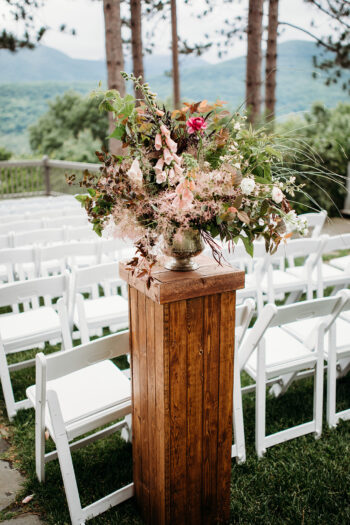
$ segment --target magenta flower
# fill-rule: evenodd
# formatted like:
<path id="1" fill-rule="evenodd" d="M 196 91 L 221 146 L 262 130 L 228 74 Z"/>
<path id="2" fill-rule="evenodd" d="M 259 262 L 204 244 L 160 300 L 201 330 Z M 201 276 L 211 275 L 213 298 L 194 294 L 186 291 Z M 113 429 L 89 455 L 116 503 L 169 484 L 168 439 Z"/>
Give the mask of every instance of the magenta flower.
<path id="1" fill-rule="evenodd" d="M 195 133 L 199 131 L 202 134 L 207 127 L 207 124 L 203 117 L 192 117 L 186 122 L 187 128 L 188 133 L 191 134 Z"/>

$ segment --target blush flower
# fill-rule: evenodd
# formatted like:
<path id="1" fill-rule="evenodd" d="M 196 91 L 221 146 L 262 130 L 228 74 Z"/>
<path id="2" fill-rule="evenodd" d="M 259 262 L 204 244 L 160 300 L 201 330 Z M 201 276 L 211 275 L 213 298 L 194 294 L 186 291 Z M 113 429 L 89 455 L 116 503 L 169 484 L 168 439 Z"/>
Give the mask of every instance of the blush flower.
<path id="1" fill-rule="evenodd" d="M 203 117 L 192 117 L 186 122 L 188 134 L 192 134 L 199 131 L 202 134 L 207 127 L 207 124 Z"/>
<path id="2" fill-rule="evenodd" d="M 284 197 L 284 195 L 282 191 L 276 186 L 274 186 L 272 190 L 272 197 L 273 201 L 277 203 L 277 204 L 281 203 Z"/>
<path id="3" fill-rule="evenodd" d="M 138 159 L 135 159 L 131 165 L 131 166 L 127 173 L 131 181 L 135 183 L 137 185 L 142 185 L 142 179 L 143 181 L 142 173 Z"/>
<path id="4" fill-rule="evenodd" d="M 168 136 L 165 139 L 167 145 L 169 149 L 172 153 L 176 153 L 177 149 L 177 143 L 174 141 Z"/>
<path id="5" fill-rule="evenodd" d="M 156 179 L 157 184 L 161 184 L 165 182 L 167 177 L 166 172 L 162 171 L 158 171 L 160 172 L 157 172 Z"/>
<path id="6" fill-rule="evenodd" d="M 164 160 L 164 161 L 168 166 L 172 162 L 173 158 L 171 153 L 168 148 L 164 148 L 163 154 Z"/>
<path id="7" fill-rule="evenodd" d="M 164 164 L 164 160 L 163 158 L 159 158 L 154 168 L 157 175 L 158 175 L 158 173 L 162 172 Z"/>
<path id="8" fill-rule="evenodd" d="M 155 137 L 155 148 L 156 150 L 160 150 L 162 147 L 162 141 L 161 134 L 159 133 L 157 133 Z"/>
<path id="9" fill-rule="evenodd" d="M 170 131 L 163 123 L 160 127 L 160 130 L 163 136 L 164 135 L 166 137 L 170 137 Z"/>

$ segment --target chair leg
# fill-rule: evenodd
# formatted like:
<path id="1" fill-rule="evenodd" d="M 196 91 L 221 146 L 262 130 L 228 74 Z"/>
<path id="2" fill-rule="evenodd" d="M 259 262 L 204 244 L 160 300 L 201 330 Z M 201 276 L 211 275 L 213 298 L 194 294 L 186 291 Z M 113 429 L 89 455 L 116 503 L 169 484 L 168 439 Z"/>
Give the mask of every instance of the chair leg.
<path id="1" fill-rule="evenodd" d="M 336 360 L 336 353 L 334 348 L 328 352 L 327 382 L 327 420 L 328 426 L 332 428 L 336 427 L 337 423 L 336 418 L 336 383 L 337 379 Z"/>
<path id="2" fill-rule="evenodd" d="M 83 516 L 80 500 L 69 444 L 56 393 L 49 390 L 47 393 L 47 398 L 51 419 L 53 425 L 55 437 L 57 452 L 67 499 L 72 525 L 82 525 L 86 519 Z"/>
<path id="3" fill-rule="evenodd" d="M 323 359 L 323 344 L 322 347 L 322 352 L 318 350 L 318 358 L 315 366 L 314 389 L 314 409 L 315 431 L 315 438 L 317 439 L 321 437 L 322 432 L 323 392 L 323 380 L 324 376 Z"/>
<path id="4" fill-rule="evenodd" d="M 265 445 L 266 423 L 266 386 L 265 363 L 265 345 L 263 340 L 257 349 L 257 368 L 256 391 L 256 412 L 255 416 L 256 424 L 255 438 L 256 450 L 258 457 L 262 457 L 266 451 Z"/>
<path id="5" fill-rule="evenodd" d="M 233 422 L 234 438 L 236 446 L 237 454 L 237 463 L 244 463 L 246 459 L 245 438 L 244 431 L 243 412 L 241 387 L 240 372 L 238 364 L 238 359 L 235 359 L 234 372 L 234 379 L 233 402 Z"/>
<path id="6" fill-rule="evenodd" d="M 0 343 L 0 376 L 6 408 L 9 420 L 12 421 L 14 416 L 16 415 L 17 410 L 11 382 L 10 373 L 8 367 L 7 359 L 4 347 L 4 345 Z"/>

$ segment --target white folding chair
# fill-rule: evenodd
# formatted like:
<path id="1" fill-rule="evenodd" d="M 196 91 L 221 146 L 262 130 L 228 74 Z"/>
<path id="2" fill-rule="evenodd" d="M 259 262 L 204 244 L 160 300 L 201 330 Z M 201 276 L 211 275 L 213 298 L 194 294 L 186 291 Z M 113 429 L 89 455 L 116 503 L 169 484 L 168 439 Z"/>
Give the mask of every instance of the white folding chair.
<path id="1" fill-rule="evenodd" d="M 135 247 L 130 243 L 125 242 L 121 239 L 107 239 L 103 238 L 100 240 L 101 262 L 104 263 L 131 259 L 135 254 Z"/>
<path id="2" fill-rule="evenodd" d="M 239 359 L 238 358 L 240 345 L 251 320 L 255 307 L 255 302 L 251 299 L 246 299 L 244 303 L 236 308 L 235 331 L 235 343 L 234 366 L 234 378 L 233 401 L 233 421 L 234 443 L 231 449 L 231 457 L 236 457 L 237 463 L 242 463 L 246 461 L 245 439 L 244 432 L 243 413 L 241 389 L 241 383 L 239 363 Z"/>
<path id="3" fill-rule="evenodd" d="M 41 353 L 36 356 L 36 385 L 27 388 L 27 395 L 35 409 L 36 415 L 35 445 L 36 449 L 36 471 L 40 482 L 45 480 L 45 463 L 58 458 L 63 479 L 72 525 L 79 525 L 133 496 L 134 492 L 133 482 L 82 509 L 72 459 L 71 452 L 96 440 L 129 426 L 125 416 L 131 413 L 131 383 L 121 371 L 112 363 L 111 359 L 129 352 L 129 332 L 125 331 L 92 342 L 67 351 L 45 356 Z M 56 445 L 56 451 L 45 454 L 45 427 Z M 76 438 L 122 418 L 122 420 L 77 441 L 71 442 Z"/>
<path id="4" fill-rule="evenodd" d="M 261 285 L 262 291 L 267 298 L 268 302 L 274 303 L 277 296 L 282 297 L 288 293 L 290 294 L 287 300 L 288 304 L 294 302 L 300 297 L 303 292 L 306 292 L 308 300 L 312 299 L 314 290 L 317 290 L 318 283 L 317 274 L 317 266 L 320 259 L 324 242 L 323 238 L 317 239 L 300 239 L 290 240 L 286 243 L 280 244 L 278 248 L 274 254 L 267 254 L 265 259 L 263 268 L 264 274 Z M 299 266 L 294 266 L 283 269 L 274 267 L 274 263 L 283 260 L 297 259 L 298 258 L 303 258 L 303 264 Z"/>
<path id="5" fill-rule="evenodd" d="M 66 227 L 66 240 L 69 241 L 83 241 L 96 240 L 97 235 L 92 229 L 91 225 L 87 225 L 83 226 L 79 226 L 75 227 L 69 226 Z"/>
<path id="6" fill-rule="evenodd" d="M 4 314 L 0 316 L 0 375 L 8 416 L 11 420 L 19 409 L 28 407 L 28 400 L 15 402 L 10 376 L 10 372 L 29 367 L 35 363 L 33 359 L 22 361 L 9 365 L 7 361 L 7 355 L 35 348 L 46 341 L 57 340 L 61 341 L 65 349 L 72 347 L 66 304 L 65 299 L 67 299 L 69 278 L 67 274 L 59 276 L 22 281 L 3 285 L 0 289 L 0 307 L 16 304 L 23 305 L 24 311 L 18 313 Z M 52 305 L 52 299 L 59 297 L 56 304 Z M 44 305 L 40 306 L 39 299 L 43 297 Z"/>
<path id="7" fill-rule="evenodd" d="M 64 242 L 65 238 L 65 228 L 54 228 L 52 229 L 45 229 L 33 230 L 25 232 L 11 233 L 11 243 L 13 247 L 19 247 L 37 245 L 50 245 Z"/>
<path id="8" fill-rule="evenodd" d="M 301 219 L 306 220 L 308 228 L 311 232 L 311 238 L 318 238 L 321 234 L 325 221 L 327 217 L 327 213 L 324 209 L 319 212 L 314 212 L 302 214 L 298 217 Z"/>
<path id="9" fill-rule="evenodd" d="M 38 229 L 42 228 L 42 222 L 40 219 L 34 220 L 27 220 L 15 221 L 3 224 L 0 224 L 0 235 L 8 234 L 10 232 L 21 232 Z"/>
<path id="10" fill-rule="evenodd" d="M 54 218 L 44 218 L 43 223 L 45 228 L 52 228 L 65 227 L 63 226 L 70 227 L 80 227 L 88 224 L 88 220 L 86 215 L 78 216 L 76 215 L 68 216 L 61 216 Z"/>
<path id="11" fill-rule="evenodd" d="M 322 429 L 323 383 L 324 334 L 334 322 L 344 307 L 349 301 L 349 292 L 343 291 L 336 296 L 279 307 L 272 304 L 266 305 L 257 320 L 253 328 L 248 330 L 241 345 L 239 358 L 240 368 L 245 370 L 256 382 L 256 450 L 259 457 L 263 456 L 267 448 L 277 444 L 310 433 L 314 433 L 316 438 L 320 437 Z M 313 419 L 306 423 L 266 436 L 266 385 L 278 382 L 281 377 L 291 377 L 311 370 L 315 371 Z M 311 331 L 304 333 L 302 340 L 299 340 L 282 328 L 301 319 L 314 319 L 315 323 Z"/>
<path id="12" fill-rule="evenodd" d="M 0 250 L 0 277 L 3 282 L 12 282 L 16 280 L 24 280 L 27 278 L 35 278 L 38 274 L 38 265 L 35 248 L 31 247 L 24 248 L 12 248 Z"/>
<path id="13" fill-rule="evenodd" d="M 43 246 L 38 248 L 38 260 L 40 275 L 45 276 L 54 273 L 54 274 L 63 273 L 67 269 L 71 269 L 77 267 L 83 267 L 95 265 L 99 262 L 100 258 L 99 244 L 97 241 L 93 242 L 69 242 L 48 246 Z"/>
<path id="14" fill-rule="evenodd" d="M 349 286 L 350 282 L 350 254 L 343 257 L 332 259 L 328 264 L 321 261 L 319 262 L 319 266 L 322 285 L 321 289 L 322 293 L 325 287 L 334 287 L 332 294 L 336 293 L 340 289 Z M 323 254 L 330 254 L 330 253 L 342 250 L 350 250 L 350 232 L 349 234 L 345 234 L 328 237 L 323 248 Z"/>
<path id="15" fill-rule="evenodd" d="M 73 269 L 70 290 L 70 317 L 71 327 L 75 324 L 78 328 L 81 340 L 84 344 L 89 341 L 90 335 L 101 334 L 98 330 L 104 327 L 109 327 L 112 331 L 128 328 L 128 300 L 116 293 L 112 293 L 111 287 L 125 288 L 125 282 L 118 277 L 118 263 L 108 263 L 81 269 Z M 99 285 L 102 287 L 105 295 L 101 297 L 97 296 L 95 292 L 90 299 L 84 298 L 80 291 L 85 291 L 90 287 Z"/>

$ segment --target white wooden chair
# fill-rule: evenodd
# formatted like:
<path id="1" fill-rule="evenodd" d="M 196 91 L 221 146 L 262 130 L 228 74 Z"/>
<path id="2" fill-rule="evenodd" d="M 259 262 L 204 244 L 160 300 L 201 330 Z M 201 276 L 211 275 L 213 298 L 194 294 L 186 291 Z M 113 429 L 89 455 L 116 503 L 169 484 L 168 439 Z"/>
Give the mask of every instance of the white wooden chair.
<path id="1" fill-rule="evenodd" d="M 125 288 L 125 282 L 118 277 L 118 263 L 108 263 L 81 269 L 73 269 L 70 290 L 70 319 L 72 329 L 74 324 L 78 328 L 81 340 L 84 344 L 90 340 L 90 335 L 101 334 L 98 330 L 108 326 L 112 331 L 128 328 L 128 300 L 116 293 L 111 294 L 111 286 Z M 80 291 L 85 291 L 90 287 L 96 287 L 98 284 L 102 287 L 105 295 L 101 297 L 96 295 L 96 291 L 92 293 L 92 297 L 88 299 L 84 298 Z"/>
<path id="2" fill-rule="evenodd" d="M 48 228 L 67 227 L 72 227 L 72 228 L 76 227 L 87 226 L 89 223 L 86 215 L 77 215 L 67 216 L 63 215 L 65 216 L 61 216 L 54 218 L 44 218 L 43 221 L 44 227 Z"/>
<path id="3" fill-rule="evenodd" d="M 323 295 L 323 290 L 328 287 L 333 287 L 332 294 L 345 287 L 349 286 L 350 282 L 350 255 L 338 258 L 332 259 L 329 264 L 319 261 L 319 268 L 321 283 L 321 292 Z M 350 233 L 329 237 L 327 238 L 322 251 L 323 254 L 329 254 L 336 251 L 343 250 L 350 250 Z"/>
<path id="4" fill-rule="evenodd" d="M 38 274 L 38 263 L 35 249 L 32 247 L 28 247 L 24 248 L 12 248 L 0 250 L 0 277 L 3 282 L 12 282 L 16 280 L 24 280 L 27 278 L 35 278 Z"/>
<path id="5" fill-rule="evenodd" d="M 327 217 L 327 213 L 324 209 L 319 212 L 313 212 L 302 214 L 298 217 L 301 219 L 306 220 L 307 224 L 309 230 L 312 229 L 311 234 L 311 238 L 318 238 L 321 234 L 323 227 Z"/>
<path id="6" fill-rule="evenodd" d="M 40 270 L 40 275 L 45 276 L 49 275 L 51 273 L 62 273 L 67 269 L 96 265 L 100 259 L 99 243 L 97 241 L 93 242 L 89 241 L 90 242 L 69 242 L 48 246 L 38 247 L 38 262 Z"/>
<path id="7" fill-rule="evenodd" d="M 256 450 L 259 457 L 263 456 L 267 448 L 282 442 L 310 433 L 314 433 L 316 438 L 320 437 L 322 430 L 323 385 L 324 335 L 326 330 L 330 327 L 349 300 L 349 294 L 346 290 L 336 296 L 279 307 L 273 304 L 266 305 L 257 320 L 253 328 L 248 330 L 241 345 L 239 358 L 240 368 L 245 370 L 256 382 Z M 309 370 L 315 370 L 313 419 L 306 423 L 266 436 L 266 385 L 278 382 L 281 377 L 289 377 Z M 303 339 L 299 341 L 282 328 L 301 319 L 313 319 L 315 323 L 313 329 L 303 335 Z"/>
<path id="8" fill-rule="evenodd" d="M 246 299 L 244 303 L 236 308 L 236 312 L 235 343 L 234 366 L 233 411 L 233 430 L 235 443 L 232 445 L 231 452 L 231 457 L 236 457 L 237 463 L 242 463 L 246 461 L 245 439 L 244 432 L 243 413 L 241 389 L 241 381 L 239 363 L 239 348 L 253 315 L 255 308 L 255 302 L 251 299 Z"/>
<path id="9" fill-rule="evenodd" d="M 129 352 L 129 332 L 125 331 L 92 342 L 67 351 L 45 356 L 41 353 L 36 356 L 36 385 L 27 388 L 27 395 L 35 409 L 36 415 L 35 443 L 36 451 L 36 471 L 40 482 L 45 480 L 45 463 L 58 458 L 63 479 L 72 525 L 79 525 L 133 496 L 134 492 L 133 482 L 82 509 L 72 459 L 71 452 L 94 441 L 127 427 L 125 416 L 131 413 L 131 383 L 121 371 L 109 360 Z M 45 427 L 56 445 L 56 451 L 45 454 Z M 72 440 L 122 418 L 122 420 L 77 441 Z"/>
<path id="10" fill-rule="evenodd" d="M 288 304 L 294 303 L 305 291 L 309 300 L 313 299 L 313 293 L 317 288 L 318 284 L 317 273 L 317 266 L 321 256 L 324 239 L 310 239 L 308 238 L 291 240 L 284 244 L 280 244 L 278 248 L 274 254 L 267 254 L 264 263 L 264 276 L 262 280 L 261 287 L 262 291 L 267 298 L 267 302 L 274 303 L 277 297 L 281 298 L 288 293 L 290 294 L 287 300 Z M 275 268 L 273 263 L 283 260 L 294 260 L 298 258 L 304 258 L 303 265 L 289 267 L 284 270 L 280 268 Z M 312 278 L 316 271 L 316 279 Z"/>
<path id="11" fill-rule="evenodd" d="M 65 228 L 54 228 L 52 229 L 46 229 L 32 230 L 25 232 L 11 233 L 11 245 L 14 247 L 20 247 L 36 245 L 50 245 L 64 242 L 65 238 Z"/>
<path id="12" fill-rule="evenodd" d="M 91 225 L 87 224 L 88 225 L 74 227 L 70 226 L 66 226 L 66 240 L 69 241 L 83 241 L 96 240 L 97 235 L 92 229 Z"/>
<path id="13" fill-rule="evenodd" d="M 0 235 L 8 234 L 10 232 L 21 232 L 38 229 L 42 228 L 43 225 L 40 219 L 32 220 L 28 219 L 30 220 L 25 220 L 15 221 L 3 224 L 0 224 Z"/>
<path id="14" fill-rule="evenodd" d="M 102 238 L 100 241 L 101 263 L 114 262 L 112 261 L 130 260 L 135 254 L 135 247 L 130 243 L 125 242 L 121 239 L 108 239 Z"/>
<path id="15" fill-rule="evenodd" d="M 24 400 L 17 402 L 15 401 L 11 382 L 10 373 L 34 365 L 34 359 L 22 361 L 8 365 L 7 355 L 35 348 L 46 341 L 57 340 L 61 341 L 65 349 L 72 347 L 66 303 L 69 279 L 67 273 L 60 276 L 36 279 L 6 284 L 0 287 L 0 307 L 16 304 L 23 305 L 24 311 L 19 313 L 4 314 L 0 316 L 0 375 L 8 416 L 11 420 L 19 409 L 28 407 L 28 401 Z M 52 303 L 52 298 L 60 298 L 54 306 Z M 44 306 L 39 306 L 39 298 L 43 298 Z"/>

